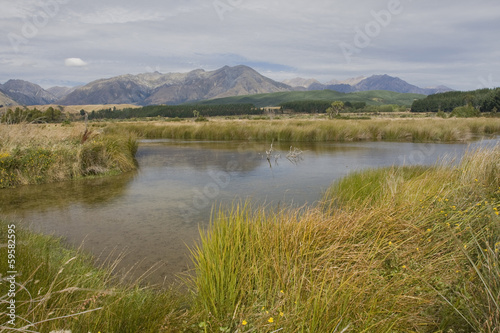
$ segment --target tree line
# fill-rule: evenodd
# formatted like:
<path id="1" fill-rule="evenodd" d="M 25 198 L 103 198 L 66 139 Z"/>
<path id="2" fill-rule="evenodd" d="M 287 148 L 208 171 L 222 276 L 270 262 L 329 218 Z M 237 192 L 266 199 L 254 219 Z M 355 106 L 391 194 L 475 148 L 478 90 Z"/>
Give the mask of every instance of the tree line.
<path id="1" fill-rule="evenodd" d="M 68 117 L 63 114 L 61 110 L 50 107 L 45 111 L 42 111 L 35 108 L 33 109 L 23 109 L 18 106 L 15 110 L 9 109 L 4 113 L 0 119 L 1 123 L 11 124 L 28 123 L 55 123 L 64 121 Z"/>
<path id="2" fill-rule="evenodd" d="M 88 119 L 128 119 L 133 118 L 156 117 L 183 118 L 218 116 L 256 115 L 262 115 L 264 110 L 260 108 L 256 108 L 253 104 L 237 104 L 215 105 L 198 105 L 191 104 L 187 105 L 156 105 L 146 106 L 139 108 L 127 108 L 120 110 L 114 108 L 102 109 L 97 111 L 93 111 L 88 114 Z"/>
<path id="3" fill-rule="evenodd" d="M 452 112 L 457 108 L 467 106 L 472 107 L 481 112 L 497 112 L 500 108 L 500 88 L 493 89 L 481 89 L 473 91 L 456 91 L 441 93 L 430 95 L 423 99 L 414 101 L 411 108 L 411 112 Z"/>
<path id="4" fill-rule="evenodd" d="M 286 102 L 279 104 L 281 111 L 290 110 L 295 113 L 327 113 L 327 111 L 332 105 L 332 101 L 304 100 L 306 101 L 296 101 Z M 348 101 L 344 103 L 343 109 L 348 110 L 360 110 L 366 107 L 366 102 L 348 102 Z"/>

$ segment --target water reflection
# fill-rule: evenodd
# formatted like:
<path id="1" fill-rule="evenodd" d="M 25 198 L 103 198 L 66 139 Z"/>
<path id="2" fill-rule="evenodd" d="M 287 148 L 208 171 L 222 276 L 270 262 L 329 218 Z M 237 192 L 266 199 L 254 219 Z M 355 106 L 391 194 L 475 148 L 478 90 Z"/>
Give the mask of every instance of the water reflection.
<path id="1" fill-rule="evenodd" d="M 84 179 L 76 181 L 37 185 L 35 186 L 23 186 L 12 189 L 4 189 L 0 190 L 0 213 L 9 213 L 16 212 L 21 214 L 26 211 L 35 210 L 44 211 L 56 209 L 66 209 L 70 204 L 79 203 L 90 206 L 98 204 L 110 204 L 125 193 L 129 184 L 137 174 L 136 171 L 124 174 L 110 177 L 90 179 Z"/>
<path id="2" fill-rule="evenodd" d="M 150 267 L 159 262 L 163 263 L 148 281 L 159 283 L 165 280 L 171 281 L 177 273 L 187 269 L 189 263 L 187 246 L 192 245 L 198 236 L 198 228 L 208 225 L 212 206 L 216 203 L 230 204 L 236 200 L 249 198 L 256 202 L 274 205 L 301 205 L 319 200 L 323 191 L 334 181 L 354 170 L 397 164 L 433 164 L 444 157 L 459 158 L 468 147 L 464 144 L 426 144 L 375 142 L 349 143 L 273 143 L 274 154 L 280 154 L 280 158 L 268 162 L 266 153 L 271 143 L 223 142 L 188 142 L 164 140 L 141 142 L 137 156 L 140 168 L 137 173 L 105 178 L 25 187 L 0 191 L 1 213 L 6 219 L 29 227 L 36 231 L 61 236 L 71 245 L 81 246 L 103 260 L 113 251 L 126 253 L 119 267 L 125 271 L 135 265 L 135 276 L 139 276 Z M 301 159 L 293 163 L 286 159 L 291 145 L 302 151 Z M 497 139 L 473 144 L 475 146 L 496 144 Z"/>

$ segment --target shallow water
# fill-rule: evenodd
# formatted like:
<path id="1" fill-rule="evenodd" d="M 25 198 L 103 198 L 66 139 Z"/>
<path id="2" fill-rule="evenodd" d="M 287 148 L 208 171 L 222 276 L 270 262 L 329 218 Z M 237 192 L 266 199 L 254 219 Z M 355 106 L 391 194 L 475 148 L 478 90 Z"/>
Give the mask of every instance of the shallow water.
<path id="1" fill-rule="evenodd" d="M 431 144 L 376 142 L 348 143 L 292 143 L 303 152 L 295 159 L 286 159 L 291 144 L 274 144 L 270 160 L 267 160 L 265 151 L 270 149 L 270 143 L 222 142 L 205 142 L 157 140 L 141 142 L 137 155 L 140 171 L 119 176 L 0 190 L 0 214 L 6 219 L 40 232 L 61 236 L 68 243 L 93 253 L 101 263 L 110 255 L 112 259 L 118 254 L 124 254 L 118 269 L 125 271 L 133 269 L 129 276 L 138 277 L 155 264 L 159 264 L 146 280 L 153 283 L 171 282 L 177 274 L 187 270 L 189 263 L 189 247 L 198 239 L 199 228 L 208 226 L 212 206 L 217 204 L 228 205 L 242 199 L 273 206 L 314 204 L 332 182 L 355 170 L 391 165 L 432 164 L 441 159 L 458 160 L 468 148 L 468 144 Z M 473 143 L 472 147 L 490 145 L 500 142 L 496 139 Z"/>

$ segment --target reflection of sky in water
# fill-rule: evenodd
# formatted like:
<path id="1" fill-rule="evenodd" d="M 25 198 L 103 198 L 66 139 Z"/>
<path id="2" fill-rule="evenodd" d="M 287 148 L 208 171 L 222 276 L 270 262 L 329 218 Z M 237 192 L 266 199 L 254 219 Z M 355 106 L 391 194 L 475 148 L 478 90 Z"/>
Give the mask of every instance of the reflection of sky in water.
<path id="1" fill-rule="evenodd" d="M 164 277 L 170 279 L 185 268 L 188 262 L 186 245 L 191 245 L 198 235 L 198 225 L 204 226 L 208 224 L 212 205 L 216 203 L 227 205 L 239 200 L 249 198 L 254 202 L 270 204 L 301 205 L 319 200 L 323 191 L 334 181 L 354 170 L 398 164 L 434 164 L 438 159 L 458 157 L 468 148 L 463 144 L 425 144 L 380 142 L 346 143 L 293 143 L 303 151 L 300 162 L 292 163 L 286 159 L 290 144 L 274 144 L 274 150 L 270 163 L 265 159 L 265 151 L 271 144 L 208 142 L 183 142 L 165 141 L 142 143 L 137 154 L 140 170 L 136 173 L 107 178 L 25 187 L 0 191 L 1 213 L 9 219 L 43 232 L 63 236 L 71 245 L 80 246 L 103 259 L 112 251 L 128 253 L 123 260 L 121 267 L 127 269 L 137 262 L 136 277 L 160 260 L 164 263 L 149 280 L 160 283 Z M 485 145 L 497 141 L 486 141 L 475 145 Z M 275 161 L 274 154 L 282 155 Z"/>

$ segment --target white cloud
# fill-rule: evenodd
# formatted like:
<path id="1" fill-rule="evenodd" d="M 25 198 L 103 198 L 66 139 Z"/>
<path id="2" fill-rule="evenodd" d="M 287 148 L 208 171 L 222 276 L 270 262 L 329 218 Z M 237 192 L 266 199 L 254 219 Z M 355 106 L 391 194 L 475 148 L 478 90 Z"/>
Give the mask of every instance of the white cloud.
<path id="1" fill-rule="evenodd" d="M 87 63 L 81 59 L 79 58 L 68 58 L 66 59 L 65 60 L 65 66 L 70 67 L 83 67 L 87 65 Z"/>

